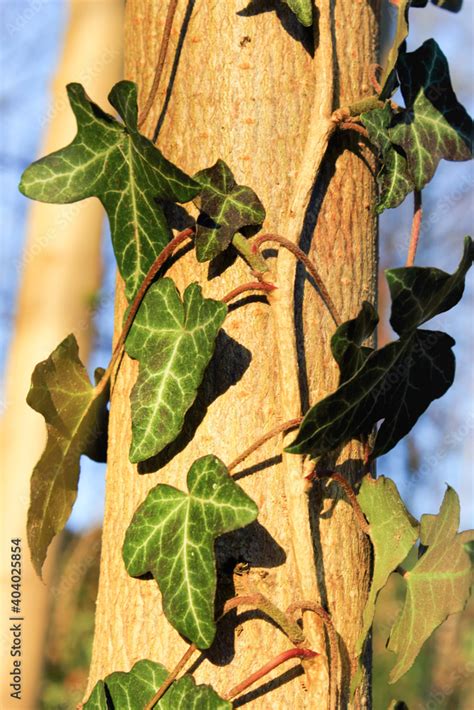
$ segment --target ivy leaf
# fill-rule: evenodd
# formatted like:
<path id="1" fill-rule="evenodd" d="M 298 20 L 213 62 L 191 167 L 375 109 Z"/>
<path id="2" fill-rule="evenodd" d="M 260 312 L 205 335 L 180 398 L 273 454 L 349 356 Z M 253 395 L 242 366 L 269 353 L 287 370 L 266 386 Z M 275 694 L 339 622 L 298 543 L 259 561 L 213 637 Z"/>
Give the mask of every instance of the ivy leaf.
<path id="1" fill-rule="evenodd" d="M 358 372 L 334 392 L 319 402 L 308 411 L 301 425 L 296 439 L 285 451 L 296 454 L 309 454 L 313 457 L 320 456 L 333 450 L 371 428 L 380 420 L 384 420 L 377 434 L 371 457 L 373 459 L 387 452 L 407 434 L 430 403 L 444 394 L 453 382 L 455 363 L 451 347 L 455 344 L 451 337 L 441 332 L 418 330 L 413 333 L 387 345 L 371 354 Z"/>
<path id="2" fill-rule="evenodd" d="M 198 220 L 195 241 L 197 258 L 199 262 L 204 262 L 214 258 L 229 246 L 236 232 L 245 227 L 261 225 L 265 218 L 265 210 L 257 195 L 251 188 L 237 184 L 231 171 L 224 161 L 218 160 L 215 165 L 197 173 L 194 178 L 201 186 L 201 190 L 198 205 L 202 214 Z"/>
<path id="3" fill-rule="evenodd" d="M 411 570 L 404 574 L 407 589 L 405 601 L 401 612 L 392 629 L 387 648 L 397 654 L 397 661 L 391 672 L 389 682 L 394 683 L 411 667 L 424 642 L 439 625 L 450 615 L 462 610 L 468 598 L 471 582 L 471 566 L 469 556 L 463 546 L 462 535 L 458 534 L 460 511 L 459 499 L 455 491 L 448 486 L 438 515 L 421 516 L 420 538 L 422 545 L 428 547 Z"/>
<path id="4" fill-rule="evenodd" d="M 389 269 L 385 272 L 390 290 L 392 301 L 392 313 L 390 322 L 394 330 L 402 335 L 429 320 L 433 317 L 454 307 L 462 297 L 465 283 L 465 275 L 472 265 L 474 256 L 474 247 L 471 237 L 466 237 L 464 244 L 464 252 L 458 268 L 452 275 L 436 268 L 414 267 Z"/>
<path id="5" fill-rule="evenodd" d="M 212 356 L 217 335 L 227 313 L 227 306 L 222 302 L 203 298 L 200 285 L 194 283 L 186 287 L 182 301 L 173 281 L 168 278 L 163 278 L 151 286 L 140 306 L 126 341 L 126 350 L 130 357 L 139 360 L 140 365 L 138 378 L 131 394 L 132 424 L 132 441 L 129 460 L 134 463 L 145 460 L 157 454 L 179 434 L 183 425 L 185 415 L 195 398 L 206 368 Z"/>
<path id="6" fill-rule="evenodd" d="M 166 159 L 152 143 L 137 131 L 137 88 L 133 82 L 122 81 L 115 85 L 108 97 L 111 104 L 119 113 L 125 126 L 104 112 L 88 98 L 82 85 L 75 83 L 67 85 L 69 101 L 77 120 L 78 132 L 71 144 L 35 162 L 26 169 L 22 176 L 20 190 L 26 196 L 43 202 L 69 203 L 95 196 L 100 199 L 109 217 L 115 254 L 120 272 L 125 281 L 127 298 L 132 300 L 152 263 L 168 242 L 171 234 L 159 201 L 187 202 L 195 197 L 200 189 L 198 184 Z"/>
<path id="7" fill-rule="evenodd" d="M 107 388 L 98 396 L 78 355 L 78 346 L 74 335 L 69 335 L 46 360 L 37 365 L 32 376 L 32 383 L 27 398 L 28 405 L 44 416 L 47 427 L 47 441 L 45 449 L 33 471 L 31 480 L 30 506 L 28 511 L 27 534 L 33 564 L 40 577 L 48 547 L 54 536 L 63 529 L 69 517 L 77 495 L 80 455 L 90 450 L 102 434 L 108 397 Z M 104 371 L 98 370 L 97 376 Z"/>
<path id="8" fill-rule="evenodd" d="M 397 5 L 397 21 L 395 33 L 393 41 L 387 56 L 386 65 L 380 82 L 382 89 L 380 95 L 381 100 L 391 97 L 398 85 L 396 74 L 396 67 L 400 52 L 404 49 L 409 30 L 408 14 L 410 5 L 410 0 L 398 0 Z"/>
<path id="9" fill-rule="evenodd" d="M 340 384 L 350 379 L 365 362 L 368 356 L 373 352 L 373 348 L 361 345 L 365 340 L 371 336 L 378 323 L 378 316 L 373 306 L 367 302 L 363 302 L 361 310 L 356 318 L 345 322 L 338 327 L 331 339 L 331 350 L 334 358 L 339 365 L 340 373 Z"/>
<path id="10" fill-rule="evenodd" d="M 370 523 L 370 537 L 374 552 L 374 562 L 372 582 L 363 616 L 363 625 L 358 644 L 358 651 L 360 652 L 373 621 L 376 600 L 379 592 L 385 585 L 389 576 L 404 560 L 417 540 L 418 536 L 419 524 L 408 512 L 393 481 L 382 476 L 375 480 L 367 476 L 363 479 L 358 496 L 358 501 L 364 514 Z"/>
<path id="11" fill-rule="evenodd" d="M 295 439 L 285 451 L 296 454 L 309 454 L 313 457 L 321 456 L 368 431 L 379 421 L 383 420 L 376 437 L 371 457 L 373 459 L 389 451 L 413 426 L 432 401 L 442 396 L 452 384 L 454 377 L 455 361 L 452 349 L 455 340 L 443 332 L 416 329 L 419 325 L 456 304 L 462 295 L 465 275 L 472 263 L 473 249 L 471 238 L 466 238 L 463 258 L 457 270 L 452 276 L 436 269 L 413 267 L 389 270 L 387 275 L 393 299 L 392 306 L 391 323 L 402 337 L 369 354 L 365 353 L 366 359 L 350 379 L 342 381 L 338 389 L 312 407 L 305 416 Z M 365 323 L 364 307 L 355 322 Z M 342 325 L 343 331 L 354 327 L 350 321 Z M 336 344 L 336 359 L 341 358 Z"/>
<path id="12" fill-rule="evenodd" d="M 310 27 L 313 23 L 313 19 L 312 0 L 283 0 L 289 7 L 296 16 L 298 20 L 302 25 L 306 27 Z"/>
<path id="13" fill-rule="evenodd" d="M 360 118 L 367 130 L 371 141 L 379 150 L 382 164 L 377 180 L 379 187 L 379 198 L 376 210 L 379 214 L 389 208 L 397 207 L 405 198 L 411 192 L 415 189 L 414 183 L 408 169 L 406 156 L 401 148 L 392 144 L 389 133 L 389 128 L 393 119 L 393 111 L 387 103 L 382 109 L 377 109 L 361 114 Z"/>
<path id="14" fill-rule="evenodd" d="M 150 571 L 159 585 L 163 599 L 163 609 L 169 621 L 176 629 L 200 648 L 209 648 L 215 636 L 214 601 L 216 586 L 216 570 L 214 543 L 216 537 L 244 526 L 254 521 L 258 513 L 258 507 L 231 478 L 224 464 L 212 454 L 195 460 L 187 475 L 188 494 L 162 483 L 151 490 L 134 515 L 125 537 L 123 556 L 128 573 L 132 576 L 140 576 Z"/>
<path id="15" fill-rule="evenodd" d="M 84 710 L 142 710 L 151 699 L 169 675 L 167 669 L 161 664 L 148 660 L 142 660 L 135 663 L 130 672 L 114 672 L 97 683 L 89 699 L 84 706 Z M 232 705 L 218 696 L 211 686 L 203 685 L 196 685 L 192 676 L 186 675 L 173 683 L 162 698 L 154 705 L 155 710 L 231 710 Z"/>
<path id="16" fill-rule="evenodd" d="M 472 120 L 458 101 L 452 88 L 447 60 L 436 42 L 431 38 L 414 52 L 401 54 L 396 65 L 406 109 L 395 115 L 389 132 L 391 142 L 403 149 L 407 158 L 408 168 L 416 189 L 421 190 L 432 178 L 440 160 L 461 161 L 469 160 L 472 155 Z"/>

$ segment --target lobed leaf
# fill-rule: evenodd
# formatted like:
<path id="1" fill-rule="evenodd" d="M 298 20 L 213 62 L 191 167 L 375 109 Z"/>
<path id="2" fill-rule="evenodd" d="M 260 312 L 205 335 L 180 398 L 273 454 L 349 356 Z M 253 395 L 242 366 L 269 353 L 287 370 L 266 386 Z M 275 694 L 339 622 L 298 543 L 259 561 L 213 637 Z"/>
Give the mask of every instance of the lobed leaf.
<path id="1" fill-rule="evenodd" d="M 217 335 L 227 313 L 227 306 L 222 302 L 203 298 L 200 285 L 194 283 L 186 287 L 182 301 L 172 279 L 162 278 L 149 288 L 133 322 L 125 347 L 128 354 L 139 361 L 139 374 L 131 394 L 132 424 L 132 441 L 130 451 L 130 460 L 135 463 L 145 460 L 157 454 L 178 435 L 182 428 L 186 412 L 193 403 L 206 368 L 213 354 Z"/>
<path id="2" fill-rule="evenodd" d="M 306 454 L 317 457 L 336 449 L 350 440 L 368 432 L 378 422 L 383 420 L 376 436 L 371 459 L 388 452 L 413 426 L 432 401 L 442 396 L 452 384 L 454 377 L 455 361 L 452 349 L 455 341 L 445 333 L 416 329 L 419 325 L 456 304 L 462 295 L 465 275 L 472 264 L 473 248 L 471 238 L 466 238 L 463 258 L 456 272 L 450 275 L 437 269 L 411 267 L 389 270 L 387 276 L 393 299 L 392 304 L 391 323 L 402 337 L 374 352 L 358 351 L 356 342 L 351 359 L 346 341 L 339 335 L 359 329 L 358 337 L 367 336 L 370 327 L 375 325 L 375 315 L 365 303 L 358 317 L 345 323 L 336 331 L 333 352 L 339 364 L 346 355 L 349 359 L 349 366 L 345 365 L 349 379 L 342 373 L 341 382 L 337 390 L 313 406 L 304 417 L 296 438 L 285 451 L 296 454 Z"/>
<path id="3" fill-rule="evenodd" d="M 373 352 L 373 348 L 361 345 L 364 341 L 370 337 L 378 324 L 378 316 L 373 306 L 367 302 L 363 302 L 361 310 L 356 318 L 345 322 L 338 327 L 331 339 L 331 348 L 332 354 L 340 369 L 340 384 L 350 379 L 365 362 L 368 356 Z"/>
<path id="4" fill-rule="evenodd" d="M 257 195 L 251 188 L 237 184 L 231 171 L 224 161 L 218 160 L 215 165 L 197 173 L 193 178 L 202 186 L 198 203 L 202 214 L 197 222 L 195 242 L 196 248 L 196 255 L 199 262 L 204 262 L 214 258 L 229 246 L 236 232 L 245 227 L 261 225 L 265 218 L 265 210 Z"/>
<path id="5" fill-rule="evenodd" d="M 169 621 L 176 629 L 200 648 L 209 648 L 215 636 L 214 601 L 216 586 L 216 570 L 214 543 L 216 537 L 244 526 L 254 521 L 258 513 L 258 507 L 231 478 L 224 464 L 215 456 L 209 455 L 196 460 L 187 475 L 188 494 L 162 483 L 151 490 L 134 515 L 125 537 L 123 556 L 128 573 L 133 576 L 140 576 L 150 571 L 159 585 L 163 600 L 163 609 Z"/>
<path id="6" fill-rule="evenodd" d="M 160 201 L 186 202 L 194 198 L 200 189 L 198 184 L 166 159 L 152 143 L 137 131 L 137 89 L 134 83 L 122 80 L 114 86 L 108 98 L 123 120 L 123 125 L 107 114 L 88 98 L 82 85 L 77 83 L 68 84 L 67 90 L 71 108 L 77 120 L 78 132 L 71 144 L 35 162 L 24 171 L 20 185 L 21 192 L 28 197 L 44 202 L 69 203 L 95 196 L 100 199 L 109 217 L 113 244 L 119 270 L 125 282 L 127 298 L 132 299 L 153 262 L 168 242 L 171 234 Z"/>
<path id="7" fill-rule="evenodd" d="M 381 476 L 376 480 L 367 475 L 363 480 L 357 499 L 370 525 L 370 538 L 372 543 L 374 556 L 373 567 L 373 574 L 368 599 L 364 610 L 362 631 L 357 645 L 360 652 L 373 621 L 376 601 L 379 591 L 384 587 L 389 576 L 404 560 L 417 540 L 418 536 L 419 524 L 408 512 L 400 496 L 395 484 L 391 479 Z"/>
<path id="8" fill-rule="evenodd" d="M 387 103 L 382 109 L 377 109 L 361 114 L 360 118 L 367 130 L 371 141 L 379 150 L 382 162 L 382 166 L 377 176 L 377 180 L 379 187 L 379 197 L 376 211 L 381 214 L 385 209 L 397 207 L 415 187 L 413 180 L 409 172 L 406 156 L 401 148 L 392 144 L 390 138 L 389 129 L 393 119 L 393 111 Z"/>
<path id="9" fill-rule="evenodd" d="M 396 66 L 400 53 L 403 51 L 409 31 L 409 25 L 408 16 L 410 5 L 410 0 L 398 0 L 397 5 L 397 20 L 394 38 L 388 53 L 386 63 L 381 80 L 381 87 L 380 98 L 385 99 L 389 98 L 397 88 L 398 84 L 396 73 Z"/>
<path id="10" fill-rule="evenodd" d="M 413 568 L 404 574 L 406 585 L 406 596 L 402 610 L 392 629 L 387 648 L 397 654 L 397 661 L 390 674 L 389 682 L 394 683 L 411 667 L 423 644 L 436 628 L 450 615 L 463 609 L 468 599 L 472 577 L 470 559 L 463 546 L 463 536 L 457 533 L 460 513 L 459 499 L 455 491 L 448 486 L 439 513 L 435 515 L 421 516 L 420 537 L 422 545 L 427 547 Z"/>
<path id="11" fill-rule="evenodd" d="M 298 20 L 303 26 L 308 27 L 312 25 L 313 21 L 313 17 L 312 0 L 283 0 L 289 7 L 296 16 Z"/>
<path id="12" fill-rule="evenodd" d="M 46 360 L 38 364 L 33 372 L 31 386 L 27 398 L 28 405 L 44 416 L 47 428 L 47 441 L 45 449 L 32 473 L 30 500 L 27 523 L 27 534 L 33 565 L 40 576 L 48 547 L 54 536 L 63 529 L 69 517 L 77 495 L 80 456 L 85 453 L 91 455 L 95 443 L 103 435 L 107 420 L 106 406 L 109 392 L 105 389 L 99 396 L 91 384 L 86 370 L 79 358 L 77 341 L 73 335 L 69 335 Z M 96 370 L 96 379 L 102 374 L 103 370 Z"/>
<path id="13" fill-rule="evenodd" d="M 416 189 L 421 190 L 432 178 L 440 160 L 460 161 L 469 160 L 472 156 L 472 120 L 458 101 L 452 88 L 447 60 L 436 42 L 431 38 L 414 52 L 401 54 L 397 64 L 397 71 L 406 108 L 395 115 L 389 132 L 391 142 L 401 148 L 406 156 L 409 171 Z"/>
<path id="14" fill-rule="evenodd" d="M 465 275 L 472 265 L 474 257 L 474 247 L 471 237 L 466 237 L 464 243 L 464 252 L 458 268 L 452 275 L 436 268 L 416 267 L 390 269 L 385 272 L 389 287 L 392 301 L 392 312 L 390 322 L 393 328 L 397 333 L 402 335 L 424 323 L 437 315 L 454 307 L 460 300 L 464 291 Z"/>
<path id="15" fill-rule="evenodd" d="M 163 665 L 149 660 L 142 660 L 135 663 L 130 672 L 114 672 L 96 684 L 89 699 L 84 706 L 84 710 L 142 710 L 151 700 L 168 676 L 168 672 Z M 194 679 L 190 676 L 186 675 L 173 683 L 159 701 L 153 706 L 157 710 L 231 710 L 232 705 L 218 696 L 211 686 L 203 685 L 196 685 Z"/>

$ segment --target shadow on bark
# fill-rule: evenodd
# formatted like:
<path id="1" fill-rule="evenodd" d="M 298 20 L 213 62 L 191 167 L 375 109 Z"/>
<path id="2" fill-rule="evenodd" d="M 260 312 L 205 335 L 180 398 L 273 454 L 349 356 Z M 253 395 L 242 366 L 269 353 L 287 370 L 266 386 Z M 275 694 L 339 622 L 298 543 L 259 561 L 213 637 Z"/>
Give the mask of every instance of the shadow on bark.
<path id="1" fill-rule="evenodd" d="M 297 20 L 295 15 L 284 2 L 272 0 L 250 0 L 249 4 L 236 14 L 242 17 L 250 17 L 269 12 L 276 12 L 278 18 L 286 32 L 295 40 L 301 43 L 310 56 L 314 58 L 315 50 L 317 47 L 317 30 L 313 33 L 312 27 L 305 27 Z M 313 11 L 315 19 L 315 27 L 317 24 L 317 20 L 319 12 L 313 5 Z"/>

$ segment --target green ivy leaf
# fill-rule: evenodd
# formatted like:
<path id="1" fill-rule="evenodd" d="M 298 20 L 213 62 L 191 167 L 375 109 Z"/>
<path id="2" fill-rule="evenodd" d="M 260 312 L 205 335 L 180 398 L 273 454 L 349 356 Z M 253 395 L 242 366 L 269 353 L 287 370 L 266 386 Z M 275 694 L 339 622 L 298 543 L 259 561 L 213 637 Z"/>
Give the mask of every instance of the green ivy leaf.
<path id="1" fill-rule="evenodd" d="M 395 33 L 393 41 L 387 56 L 386 65 L 380 82 L 382 89 L 380 96 L 382 100 L 390 97 L 394 92 L 398 85 L 396 73 L 396 67 L 399 56 L 405 45 L 405 42 L 409 32 L 409 26 L 408 15 L 410 4 L 410 0 L 398 0 L 397 7 L 397 21 Z"/>
<path id="2" fill-rule="evenodd" d="M 319 402 L 308 411 L 301 425 L 296 439 L 285 451 L 295 454 L 309 454 L 315 458 L 336 449 L 343 444 L 369 430 L 380 420 L 384 420 L 377 434 L 371 457 L 375 458 L 387 452 L 407 434 L 430 403 L 444 394 L 453 382 L 455 361 L 452 351 L 454 340 L 442 332 L 419 330 L 385 346 L 368 357 L 365 363 L 351 379 L 341 385 L 336 391 Z"/>
<path id="3" fill-rule="evenodd" d="M 419 524 L 408 512 L 393 481 L 382 476 L 375 480 L 367 475 L 363 480 L 358 496 L 358 501 L 364 514 L 370 523 L 370 538 L 374 549 L 373 575 L 368 598 L 364 611 L 362 632 L 358 642 L 358 652 L 360 652 L 373 621 L 376 600 L 379 592 L 385 585 L 389 576 L 404 560 L 417 540 L 418 536 Z"/>
<path id="4" fill-rule="evenodd" d="M 406 108 L 394 116 L 389 133 L 391 142 L 403 149 L 408 161 L 408 168 L 416 189 L 421 190 L 432 178 L 440 160 L 461 161 L 469 160 L 472 155 L 472 120 L 458 101 L 452 88 L 447 60 L 436 42 L 430 39 L 414 52 L 401 54 L 397 64 L 397 71 Z"/>
<path id="5" fill-rule="evenodd" d="M 401 612 L 392 629 L 387 648 L 397 654 L 397 661 L 390 674 L 389 682 L 394 683 L 411 667 L 424 642 L 441 623 L 450 615 L 462 610 L 468 599 L 472 576 L 469 556 L 463 547 L 461 534 L 457 534 L 460 514 L 459 498 L 454 490 L 448 486 L 438 515 L 425 515 L 421 517 L 420 539 L 422 545 L 428 548 L 421 556 L 415 566 L 404 575 L 406 586 L 406 598 Z"/>
<path id="6" fill-rule="evenodd" d="M 140 576 L 151 571 L 159 586 L 162 594 L 164 612 L 172 625 L 200 648 L 209 648 L 215 636 L 214 601 L 216 586 L 216 572 L 214 541 L 216 537 L 244 526 L 254 521 L 258 513 L 258 507 L 231 478 L 224 464 L 216 456 L 208 455 L 194 462 L 187 475 L 188 494 L 162 483 L 151 490 L 134 515 L 125 537 L 123 556 L 128 573 L 133 576 Z"/>
<path id="7" fill-rule="evenodd" d="M 194 178 L 201 186 L 200 196 L 197 202 L 202 214 L 198 220 L 195 241 L 197 258 L 199 262 L 205 262 L 215 257 L 229 246 L 236 232 L 245 227 L 261 225 L 265 218 L 265 210 L 257 195 L 251 188 L 237 184 L 231 171 L 224 161 L 218 160 L 215 165 L 197 173 Z"/>
<path id="8" fill-rule="evenodd" d="M 446 333 L 416 329 L 419 325 L 456 304 L 462 295 L 465 274 L 472 264 L 473 252 L 472 241 L 468 237 L 465 241 L 464 254 L 458 270 L 452 275 L 433 269 L 413 267 L 390 270 L 387 275 L 393 299 L 391 322 L 401 335 L 400 339 L 370 353 L 362 353 L 367 358 L 350 379 L 342 381 L 338 389 L 312 407 L 305 416 L 295 439 L 285 451 L 295 454 L 306 454 L 317 457 L 334 450 L 350 440 L 370 430 L 378 421 L 383 420 L 377 434 L 371 456 L 372 460 L 389 451 L 413 426 L 432 401 L 442 396 L 452 384 L 454 378 L 455 360 L 452 351 L 454 340 Z M 364 323 L 361 333 L 367 333 L 371 319 L 364 313 L 365 305 L 355 322 Z M 355 328 L 350 321 L 339 327 L 345 329 Z M 336 359 L 341 356 L 336 345 Z"/>
<path id="9" fill-rule="evenodd" d="M 69 335 L 46 360 L 38 364 L 33 372 L 31 386 L 27 399 L 28 405 L 44 416 L 47 427 L 47 441 L 45 449 L 32 474 L 30 500 L 27 524 L 27 534 L 33 565 L 40 576 L 48 547 L 54 536 L 63 529 L 69 517 L 77 495 L 80 456 L 91 451 L 94 443 L 103 433 L 108 395 L 107 388 L 98 396 L 90 382 L 87 372 L 79 358 L 77 341 L 73 335 Z M 103 371 L 99 369 L 96 373 L 97 380 Z"/>
<path id="10" fill-rule="evenodd" d="M 296 16 L 298 20 L 302 25 L 306 27 L 310 27 L 313 23 L 313 19 L 312 0 L 283 0 L 289 7 Z"/>
<path id="11" fill-rule="evenodd" d="M 115 254 L 120 272 L 125 281 L 127 298 L 132 299 L 153 262 L 168 242 L 171 234 L 159 201 L 187 202 L 195 197 L 199 190 L 199 185 L 167 160 L 152 143 L 137 131 L 137 88 L 133 82 L 122 81 L 115 85 L 108 97 L 111 104 L 119 113 L 125 126 L 104 112 L 88 98 L 82 85 L 75 83 L 67 85 L 69 101 L 77 120 L 78 133 L 70 145 L 39 160 L 28 167 L 22 175 L 20 190 L 26 196 L 43 202 L 69 203 L 95 196 L 100 199 L 109 217 Z"/>
<path id="12" fill-rule="evenodd" d="M 338 327 L 331 339 L 331 350 L 334 358 L 338 364 L 340 371 L 340 384 L 350 379 L 362 366 L 369 355 L 373 352 L 373 348 L 361 345 L 365 340 L 371 336 L 378 322 L 378 316 L 373 306 L 367 302 L 363 302 L 361 310 L 356 318 L 345 322 Z"/>
<path id="13" fill-rule="evenodd" d="M 401 148 L 392 144 L 389 133 L 389 128 L 393 119 L 393 111 L 387 103 L 382 109 L 377 109 L 361 114 L 360 118 L 367 130 L 371 141 L 379 150 L 382 164 L 377 180 L 379 187 L 379 197 L 376 211 L 380 213 L 389 208 L 397 207 L 405 198 L 411 192 L 415 189 L 414 183 L 409 171 L 406 157 Z"/>
<path id="14" fill-rule="evenodd" d="M 98 681 L 90 697 L 84 706 L 84 710 L 142 710 L 167 678 L 168 672 L 163 665 L 149 660 L 143 660 L 136 662 L 129 672 L 115 672 L 106 677 L 105 681 Z M 188 674 L 173 683 L 162 698 L 154 706 L 155 710 L 231 710 L 232 705 L 218 696 L 211 686 L 203 685 L 196 685 L 194 679 Z"/>
<path id="15" fill-rule="evenodd" d="M 390 322 L 394 330 L 399 334 L 403 335 L 429 320 L 435 316 L 452 308 L 458 303 L 463 294 L 465 282 L 465 275 L 472 265 L 474 256 L 474 247 L 471 237 L 466 237 L 464 244 L 464 253 L 458 268 L 452 275 L 436 268 L 415 267 L 390 269 L 385 272 L 390 290 L 392 301 L 392 312 Z"/>
<path id="16" fill-rule="evenodd" d="M 195 398 L 206 368 L 212 356 L 218 332 L 227 314 L 227 306 L 222 302 L 203 298 L 200 285 L 194 283 L 186 287 L 182 301 L 173 280 L 163 278 L 151 286 L 140 306 L 126 341 L 126 350 L 130 357 L 139 360 L 140 365 L 138 378 L 131 394 L 132 424 L 132 441 L 129 458 L 134 463 L 145 460 L 157 454 L 179 434 L 183 425 L 185 415 Z"/>

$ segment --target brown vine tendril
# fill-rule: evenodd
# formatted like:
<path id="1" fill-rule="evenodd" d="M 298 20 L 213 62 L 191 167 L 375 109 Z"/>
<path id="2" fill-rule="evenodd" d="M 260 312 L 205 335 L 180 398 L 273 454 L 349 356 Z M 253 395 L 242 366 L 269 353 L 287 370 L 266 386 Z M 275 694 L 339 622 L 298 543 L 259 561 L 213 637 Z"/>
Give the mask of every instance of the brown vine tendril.
<path id="1" fill-rule="evenodd" d="M 219 621 L 232 610 L 240 606 L 250 606 L 255 608 L 262 612 L 276 623 L 294 645 L 300 645 L 305 641 L 305 637 L 299 625 L 286 613 L 282 611 L 262 594 L 258 592 L 250 595 L 242 595 L 234 597 L 226 601 L 221 615 L 218 620 Z"/>
<path id="2" fill-rule="evenodd" d="M 229 472 L 236 468 L 238 465 L 256 450 L 269 440 L 280 433 L 287 431 L 299 425 L 302 420 L 301 416 L 278 425 L 258 439 L 252 444 L 241 454 L 228 465 L 227 468 Z"/>
<path id="3" fill-rule="evenodd" d="M 340 318 L 337 311 L 321 278 L 314 264 L 309 258 L 298 246 L 282 236 L 275 234 L 264 234 L 255 238 L 252 244 L 252 250 L 256 253 L 262 244 L 268 242 L 274 242 L 279 244 L 290 252 L 300 261 L 301 261 L 314 280 L 325 304 L 332 318 L 337 326 L 340 325 Z"/>
<path id="4" fill-rule="evenodd" d="M 248 687 L 253 684 L 261 678 L 283 663 L 293 658 L 298 658 L 302 660 L 308 660 L 314 658 L 320 654 L 306 648 L 294 648 L 283 652 L 278 655 L 252 674 L 235 686 L 221 697 L 226 700 L 230 700 L 244 691 Z"/>
<path id="5" fill-rule="evenodd" d="M 222 298 L 222 302 L 227 303 L 232 300 L 236 297 L 245 292 L 255 290 L 270 292 L 278 288 L 274 284 L 267 282 L 258 281 L 256 282 L 251 282 L 243 284 L 230 291 L 227 295 Z"/>
<path id="6" fill-rule="evenodd" d="M 152 710 L 156 704 L 164 694 L 177 677 L 178 675 L 197 649 L 196 644 L 191 644 L 163 683 L 150 701 L 145 705 L 144 710 Z"/>
<path id="7" fill-rule="evenodd" d="M 369 135 L 367 129 L 358 123 L 351 121 L 342 122 L 338 123 L 337 127 L 341 130 L 352 130 L 357 132 L 363 136 L 367 139 L 369 139 Z"/>
<path id="8" fill-rule="evenodd" d="M 421 190 L 414 190 L 414 212 L 412 222 L 410 242 L 406 263 L 406 267 L 410 267 L 414 265 L 415 258 L 418 245 L 421 228 L 423 208 L 422 207 L 422 195 Z"/>
<path id="9" fill-rule="evenodd" d="M 307 480 L 328 478 L 336 483 L 341 488 L 342 488 L 354 512 L 356 518 L 362 531 L 367 535 L 370 535 L 370 527 L 359 504 L 353 489 L 347 480 L 340 474 L 336 472 L 319 472 L 315 470 L 307 477 L 309 479 Z"/>
<path id="10" fill-rule="evenodd" d="M 195 229 L 187 228 L 174 237 L 165 247 L 154 261 L 141 284 L 139 289 L 130 307 L 127 318 L 113 352 L 110 362 L 101 379 L 94 390 L 97 397 L 105 388 L 109 381 L 116 363 L 120 360 L 123 354 L 124 345 L 136 314 L 145 295 L 156 275 L 167 260 L 181 243 L 193 235 Z"/>
<path id="11" fill-rule="evenodd" d="M 170 38 L 172 26 L 177 7 L 178 0 L 170 0 L 168 7 L 166 19 L 160 46 L 159 54 L 155 68 L 152 86 L 144 107 L 138 119 L 138 128 L 141 128 L 146 120 L 155 100 L 159 86 Z"/>
<path id="12" fill-rule="evenodd" d="M 292 603 L 287 609 L 285 614 L 294 620 L 296 611 L 311 611 L 317 615 L 323 622 L 328 636 L 330 657 L 329 662 L 330 688 L 330 704 L 331 710 L 336 710 L 337 708 L 339 689 L 338 680 L 339 658 L 339 648 L 336 631 L 331 618 L 327 611 L 320 606 L 313 602 L 304 600 Z"/>

